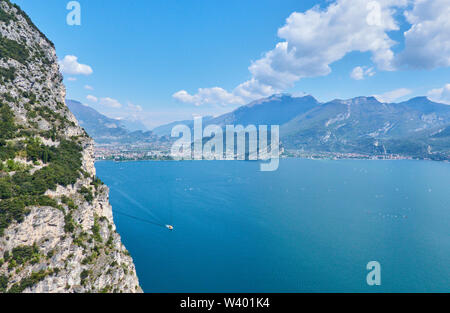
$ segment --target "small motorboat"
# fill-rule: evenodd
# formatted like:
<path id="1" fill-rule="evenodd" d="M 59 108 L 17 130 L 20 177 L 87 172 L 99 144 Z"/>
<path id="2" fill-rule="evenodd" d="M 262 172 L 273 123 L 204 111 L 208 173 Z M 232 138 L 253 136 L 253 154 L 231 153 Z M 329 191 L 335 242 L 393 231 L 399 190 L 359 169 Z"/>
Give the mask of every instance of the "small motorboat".
<path id="1" fill-rule="evenodd" d="M 174 227 L 171 225 L 165 225 L 167 229 L 172 230 L 174 230 Z"/>

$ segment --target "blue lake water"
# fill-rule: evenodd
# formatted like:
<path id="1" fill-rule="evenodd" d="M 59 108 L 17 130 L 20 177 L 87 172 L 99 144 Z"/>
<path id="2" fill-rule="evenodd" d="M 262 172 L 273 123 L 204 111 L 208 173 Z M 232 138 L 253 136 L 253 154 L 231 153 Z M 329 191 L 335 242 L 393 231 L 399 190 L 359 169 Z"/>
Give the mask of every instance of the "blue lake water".
<path id="1" fill-rule="evenodd" d="M 141 285 L 145 292 L 450 292 L 450 163 L 420 161 L 320 160 L 282 159 L 276 172 L 260 172 L 258 162 L 230 161 L 138 162 L 96 162 L 97 174 L 111 189 L 110 198 L 118 231 L 135 262 Z M 366 282 L 366 266 L 369 261 L 378 261 L 381 265 L 381 286 L 368 286 Z M 155 224 L 172 224 L 176 230 L 171 231 Z"/>

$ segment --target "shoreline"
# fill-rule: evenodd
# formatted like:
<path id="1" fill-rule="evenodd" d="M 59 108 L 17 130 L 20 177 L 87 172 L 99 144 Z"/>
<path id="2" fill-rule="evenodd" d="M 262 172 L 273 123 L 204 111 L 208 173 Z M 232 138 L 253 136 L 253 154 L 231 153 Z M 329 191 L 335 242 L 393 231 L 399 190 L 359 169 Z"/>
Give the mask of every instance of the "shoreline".
<path id="1" fill-rule="evenodd" d="M 450 160 L 439 160 L 419 158 L 406 157 L 400 158 L 374 158 L 366 157 L 368 158 L 344 157 L 335 158 L 325 157 L 320 158 L 318 157 L 315 158 L 309 157 L 293 156 L 285 157 L 280 157 L 280 160 L 285 159 L 297 159 L 301 160 L 322 161 L 345 161 L 349 160 L 362 161 L 426 161 L 437 162 L 450 163 Z M 204 161 L 230 161 L 253 162 L 263 162 L 266 160 L 224 160 L 208 159 L 196 160 L 192 159 L 188 160 L 187 159 L 179 160 L 171 159 L 173 160 L 165 159 L 122 159 L 118 160 L 114 159 L 95 159 L 95 163 L 100 162 L 115 162 L 119 163 L 136 162 L 181 162 Z"/>

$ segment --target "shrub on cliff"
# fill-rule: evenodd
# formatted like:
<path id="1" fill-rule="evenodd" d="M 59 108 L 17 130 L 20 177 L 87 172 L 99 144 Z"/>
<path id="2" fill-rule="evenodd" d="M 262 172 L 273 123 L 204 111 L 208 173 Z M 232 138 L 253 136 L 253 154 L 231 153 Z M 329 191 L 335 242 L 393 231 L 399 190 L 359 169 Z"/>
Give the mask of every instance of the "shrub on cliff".
<path id="1" fill-rule="evenodd" d="M 29 52 L 27 48 L 23 45 L 13 40 L 11 40 L 2 36 L 1 38 L 0 36 L 0 55 L 1 59 L 5 60 L 5 61 L 10 58 L 15 60 L 19 62 L 20 63 L 25 65 L 29 57 Z"/>
<path id="2" fill-rule="evenodd" d="M 14 115 L 9 106 L 5 104 L 1 103 L 0 104 L 0 139 L 3 140 L 10 139 L 14 138 L 14 135 L 18 128 L 15 123 L 14 120 Z"/>

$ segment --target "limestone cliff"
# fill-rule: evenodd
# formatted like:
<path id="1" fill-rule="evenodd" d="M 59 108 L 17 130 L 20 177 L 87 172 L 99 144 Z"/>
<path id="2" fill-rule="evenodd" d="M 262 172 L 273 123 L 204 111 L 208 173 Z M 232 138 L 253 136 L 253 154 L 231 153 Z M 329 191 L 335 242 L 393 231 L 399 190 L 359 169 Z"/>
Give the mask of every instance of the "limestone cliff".
<path id="1" fill-rule="evenodd" d="M 36 27 L 21 9 L 7 0 L 0 0 L 0 292 L 141 292 L 132 258 L 123 245 L 114 225 L 111 207 L 108 200 L 108 188 L 96 177 L 93 154 L 93 141 L 78 124 L 76 119 L 64 104 L 65 90 L 59 70 L 54 46 Z"/>

